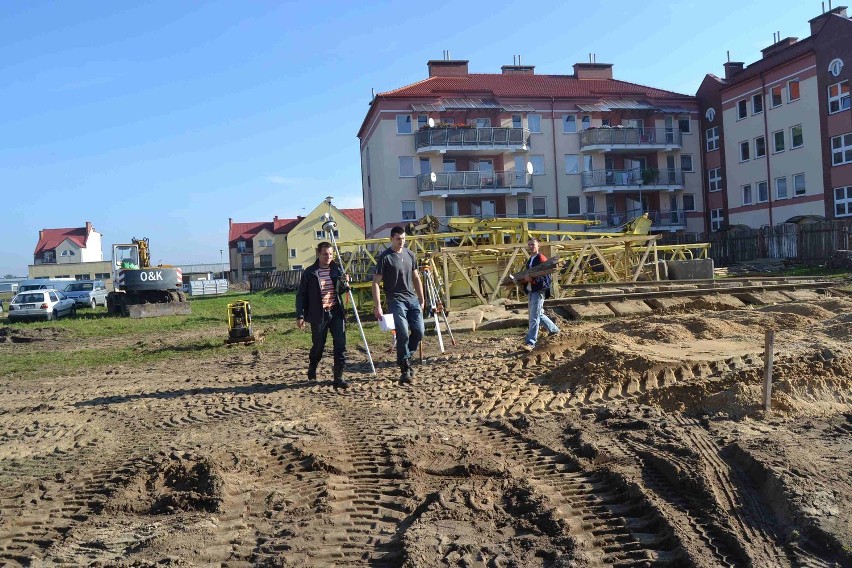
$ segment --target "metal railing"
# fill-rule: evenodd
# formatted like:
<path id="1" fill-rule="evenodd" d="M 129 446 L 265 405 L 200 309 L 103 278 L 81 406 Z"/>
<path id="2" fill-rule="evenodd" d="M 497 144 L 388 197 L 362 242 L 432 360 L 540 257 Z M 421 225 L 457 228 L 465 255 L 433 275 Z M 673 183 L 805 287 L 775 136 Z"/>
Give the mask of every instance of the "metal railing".
<path id="1" fill-rule="evenodd" d="M 454 147 L 470 149 L 483 148 L 521 148 L 527 144 L 529 136 L 529 130 L 521 128 L 501 127 L 487 127 L 481 128 L 465 127 L 467 128 L 457 127 L 453 128 L 428 128 L 420 130 L 415 133 L 415 143 L 417 149 L 430 148 L 449 148 Z"/>
<path id="2" fill-rule="evenodd" d="M 586 213 L 584 216 L 587 220 L 595 220 L 600 222 L 600 227 L 619 227 L 639 216 L 644 212 L 640 209 L 634 209 L 623 211 L 595 212 Z M 686 211 L 682 209 L 675 210 L 648 210 L 643 213 L 647 213 L 652 222 L 652 227 L 686 226 Z"/>
<path id="3" fill-rule="evenodd" d="M 613 186 L 620 186 L 624 187 L 641 185 L 648 186 L 682 186 L 684 182 L 683 170 L 669 169 L 658 170 L 654 168 L 636 168 L 627 170 L 593 170 L 581 173 L 582 188 Z"/>
<path id="4" fill-rule="evenodd" d="M 682 134 L 678 128 L 648 128 L 618 127 L 602 128 L 598 127 L 580 131 L 580 147 L 593 146 L 654 146 L 658 145 L 673 146 L 682 146 Z"/>
<path id="5" fill-rule="evenodd" d="M 418 193 L 437 191 L 469 192 L 473 193 L 484 190 L 491 190 L 532 189 L 532 175 L 525 172 L 507 171 L 491 172 L 469 171 L 451 172 L 435 173 L 436 180 L 432 182 L 431 178 L 432 174 L 422 174 L 417 176 L 417 183 Z"/>

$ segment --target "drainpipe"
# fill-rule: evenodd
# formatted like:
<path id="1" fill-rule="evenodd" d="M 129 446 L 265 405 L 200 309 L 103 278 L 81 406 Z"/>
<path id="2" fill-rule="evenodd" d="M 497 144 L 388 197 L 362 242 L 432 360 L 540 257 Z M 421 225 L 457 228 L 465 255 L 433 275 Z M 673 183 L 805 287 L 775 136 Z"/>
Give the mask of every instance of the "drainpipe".
<path id="1" fill-rule="evenodd" d="M 760 72 L 761 88 L 761 92 L 763 99 L 763 112 L 764 132 L 766 159 L 767 183 L 768 201 L 769 223 L 770 227 L 774 225 L 773 221 L 772 198 L 772 182 L 770 166 L 770 143 L 768 129 L 768 107 L 766 106 L 764 73 Z M 788 187 L 788 197 L 790 189 Z"/>
<path id="2" fill-rule="evenodd" d="M 707 178 L 706 157 L 706 141 L 704 134 L 705 129 L 702 128 L 702 121 L 700 115 L 701 106 L 699 104 L 699 114 L 697 124 L 700 144 L 699 149 L 699 158 L 700 164 L 701 182 L 700 186 L 701 190 L 704 211 L 702 217 L 703 227 L 703 233 L 709 236 L 709 218 L 710 214 L 709 195 L 709 190 Z M 684 210 L 685 226 L 686 224 L 687 212 Z"/>
<path id="3" fill-rule="evenodd" d="M 558 159 L 556 151 L 556 143 L 555 132 L 556 128 L 555 117 L 555 98 L 551 96 L 551 114 L 552 136 L 552 141 L 554 156 L 554 176 L 555 186 L 556 208 L 556 216 L 558 220 L 560 217 L 559 194 L 559 182 L 558 167 L 557 165 Z M 561 230 L 561 224 L 557 223 L 557 230 Z"/>

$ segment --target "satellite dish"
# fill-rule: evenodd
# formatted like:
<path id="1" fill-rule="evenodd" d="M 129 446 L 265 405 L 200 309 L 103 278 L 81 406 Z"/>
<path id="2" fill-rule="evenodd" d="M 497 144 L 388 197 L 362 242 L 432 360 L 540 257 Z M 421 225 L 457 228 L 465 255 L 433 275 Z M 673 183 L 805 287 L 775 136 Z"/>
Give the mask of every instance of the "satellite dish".
<path id="1" fill-rule="evenodd" d="M 527 162 L 526 166 L 526 170 L 528 174 L 532 175 L 534 171 L 534 168 L 532 163 L 531 162 Z"/>
<path id="2" fill-rule="evenodd" d="M 437 180 L 437 176 L 435 172 L 431 172 L 430 175 L 430 179 L 432 183 L 435 183 Z"/>
<path id="3" fill-rule="evenodd" d="M 436 123 L 435 122 L 434 118 L 429 117 L 428 122 L 429 127 L 434 127 Z"/>

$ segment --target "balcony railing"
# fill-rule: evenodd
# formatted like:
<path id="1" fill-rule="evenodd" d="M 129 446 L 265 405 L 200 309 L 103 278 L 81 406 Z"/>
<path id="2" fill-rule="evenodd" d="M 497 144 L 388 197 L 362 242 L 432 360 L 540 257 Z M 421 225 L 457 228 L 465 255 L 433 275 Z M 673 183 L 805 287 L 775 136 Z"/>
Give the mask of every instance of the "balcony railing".
<path id="1" fill-rule="evenodd" d="M 415 133 L 415 142 L 417 150 L 436 149 L 460 149 L 467 150 L 505 148 L 510 149 L 521 149 L 527 146 L 529 135 L 529 130 L 521 128 L 499 127 L 485 127 L 483 128 L 429 128 L 420 130 Z"/>
<path id="2" fill-rule="evenodd" d="M 623 127 L 613 127 L 609 128 L 593 128 L 582 131 L 579 138 L 581 148 L 592 146 L 603 146 L 610 147 L 617 146 L 634 147 L 663 146 L 667 147 L 682 146 L 682 135 L 680 130 L 672 128 L 645 128 Z"/>
<path id="3" fill-rule="evenodd" d="M 594 170 L 581 173 L 581 183 L 583 188 L 616 187 L 637 187 L 641 184 L 649 189 L 660 186 L 683 186 L 684 178 L 682 170 L 674 169 L 657 170 L 656 168 L 636 168 L 627 170 Z"/>
<path id="4" fill-rule="evenodd" d="M 470 193 L 494 193 L 511 192 L 519 190 L 532 191 L 532 175 L 525 172 L 508 171 L 492 172 L 468 171 L 460 172 L 451 172 L 435 173 L 435 182 L 431 180 L 432 174 L 422 174 L 417 176 L 418 193 L 435 192 Z"/>
<path id="5" fill-rule="evenodd" d="M 593 212 L 585 214 L 585 218 L 589 220 L 597 220 L 601 224 L 596 228 L 610 228 L 620 226 L 641 215 L 643 211 L 639 209 L 632 209 L 634 210 L 602 212 Z M 648 214 L 652 222 L 652 227 L 672 227 L 685 226 L 686 222 L 686 211 L 681 209 L 675 210 L 648 210 L 643 212 Z"/>

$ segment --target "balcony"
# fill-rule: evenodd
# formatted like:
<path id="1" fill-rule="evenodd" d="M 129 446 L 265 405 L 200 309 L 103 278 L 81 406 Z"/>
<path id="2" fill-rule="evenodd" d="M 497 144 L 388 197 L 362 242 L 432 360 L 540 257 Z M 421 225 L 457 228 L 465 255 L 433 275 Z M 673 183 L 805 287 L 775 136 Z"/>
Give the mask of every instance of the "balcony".
<path id="1" fill-rule="evenodd" d="M 507 171 L 496 172 L 462 171 L 417 175 L 417 182 L 418 194 L 423 197 L 436 196 L 440 197 L 459 196 L 517 195 L 522 194 L 528 194 L 532 192 L 532 175 L 525 172 Z M 431 181 L 433 175 L 436 181 Z"/>
<path id="2" fill-rule="evenodd" d="M 686 211 L 681 209 L 676 210 L 648 210 L 644 212 L 648 214 L 652 222 L 651 231 L 674 231 L 686 229 Z M 621 226 L 644 213 L 640 208 L 626 211 L 594 212 L 585 214 L 586 220 L 598 220 L 600 225 L 593 227 L 592 230 L 605 232 L 610 229 Z"/>
<path id="3" fill-rule="evenodd" d="M 581 183 L 584 193 L 596 193 L 601 192 L 608 193 L 623 192 L 627 191 L 634 192 L 638 190 L 645 191 L 678 191 L 684 189 L 684 178 L 682 170 L 672 169 L 657 170 L 656 168 L 634 169 L 626 170 L 594 170 L 581 173 Z"/>
<path id="4" fill-rule="evenodd" d="M 470 127 L 456 127 L 454 128 L 430 128 L 422 129 L 415 133 L 415 144 L 417 153 L 446 152 L 462 152 L 474 154 L 478 152 L 489 153 L 496 151 L 523 151 L 528 149 L 529 130 L 521 128 L 497 127 L 474 128 Z"/>
<path id="5" fill-rule="evenodd" d="M 661 150 L 672 151 L 682 148 L 682 134 L 678 129 L 666 128 L 601 127 L 582 130 L 579 137 L 581 152 L 611 152 L 645 150 Z"/>

